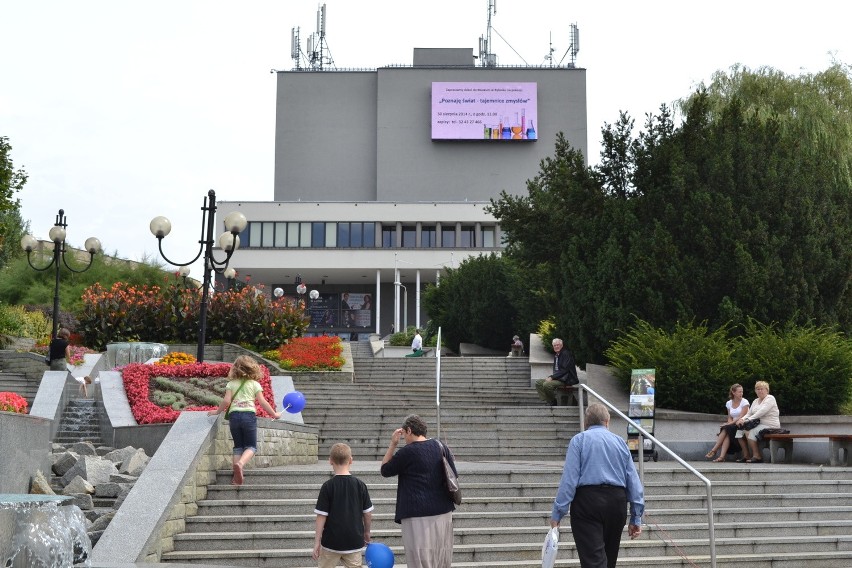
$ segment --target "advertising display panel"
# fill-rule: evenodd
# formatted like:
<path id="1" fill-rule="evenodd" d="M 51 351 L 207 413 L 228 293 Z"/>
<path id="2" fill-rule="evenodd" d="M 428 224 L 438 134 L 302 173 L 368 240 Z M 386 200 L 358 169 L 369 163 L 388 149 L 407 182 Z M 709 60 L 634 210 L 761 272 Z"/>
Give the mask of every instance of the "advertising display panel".
<path id="1" fill-rule="evenodd" d="M 433 140 L 487 140 L 491 142 L 532 141 L 537 139 L 537 83 L 433 82 L 431 97 L 431 136 Z"/>

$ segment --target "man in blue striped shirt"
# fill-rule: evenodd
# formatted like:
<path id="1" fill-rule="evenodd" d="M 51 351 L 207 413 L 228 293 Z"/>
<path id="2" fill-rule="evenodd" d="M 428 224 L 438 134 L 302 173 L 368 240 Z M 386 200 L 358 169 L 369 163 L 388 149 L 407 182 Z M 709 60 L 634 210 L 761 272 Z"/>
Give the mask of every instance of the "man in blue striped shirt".
<path id="1" fill-rule="evenodd" d="M 641 518 L 644 511 L 644 491 L 625 440 L 608 430 L 610 416 L 606 407 L 598 402 L 589 406 L 585 415 L 586 431 L 575 435 L 569 443 L 562 477 L 552 509 L 551 527 L 558 527 L 561 520 L 570 511 L 571 527 L 580 562 L 581 568 L 615 568 L 622 532 L 627 520 L 627 503 L 631 504 L 628 534 L 632 540 L 641 535 Z"/>

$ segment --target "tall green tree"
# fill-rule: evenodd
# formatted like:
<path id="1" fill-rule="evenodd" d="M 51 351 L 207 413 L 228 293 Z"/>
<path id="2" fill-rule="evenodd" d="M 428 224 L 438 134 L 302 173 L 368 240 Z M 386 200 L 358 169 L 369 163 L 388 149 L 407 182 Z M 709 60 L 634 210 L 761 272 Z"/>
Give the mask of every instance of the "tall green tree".
<path id="1" fill-rule="evenodd" d="M 523 266 L 546 266 L 557 328 L 581 361 L 603 361 L 603 353 L 618 329 L 625 329 L 635 316 L 669 330 L 679 321 L 707 321 L 715 327 L 747 321 L 813 323 L 852 331 L 852 185 L 849 174 L 852 155 L 852 85 L 848 69 L 837 65 L 822 73 L 792 77 L 767 69 L 752 71 L 735 67 L 730 74 L 717 74 L 712 85 L 698 89 L 682 102 L 680 123 L 666 106 L 648 117 L 642 131 L 634 139 L 631 119 L 623 113 L 615 124 L 605 124 L 600 166 L 587 168 L 581 155 L 558 136 L 554 156 L 542 161 L 540 174 L 528 182 L 526 197 L 503 194 L 488 208 L 500 221 L 508 240 L 507 254 Z"/>
<path id="2" fill-rule="evenodd" d="M 546 286 L 541 285 L 540 273 L 523 269 L 510 260 L 492 255 L 466 258 L 457 269 L 450 269 L 437 285 L 430 285 L 423 294 L 423 304 L 435 324 L 442 326 L 442 338 L 451 349 L 458 350 L 459 343 L 472 343 L 494 349 L 509 351 L 512 336 L 517 334 L 525 338 L 537 328 L 538 324 L 547 314 Z"/>
<path id="3" fill-rule="evenodd" d="M 11 154 L 12 147 L 7 136 L 0 136 L 0 267 L 4 266 L 10 259 L 20 256 L 18 243 L 26 228 L 26 224 L 20 219 L 20 203 L 16 195 L 23 187 L 27 180 L 27 174 L 23 168 L 15 169 Z"/>

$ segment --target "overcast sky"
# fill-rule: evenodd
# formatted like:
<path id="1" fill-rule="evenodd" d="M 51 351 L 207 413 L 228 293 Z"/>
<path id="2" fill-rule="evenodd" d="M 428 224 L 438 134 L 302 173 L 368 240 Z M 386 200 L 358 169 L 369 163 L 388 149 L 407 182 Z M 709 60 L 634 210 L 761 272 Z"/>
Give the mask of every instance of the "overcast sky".
<path id="1" fill-rule="evenodd" d="M 79 247 L 88 236 L 99 236 L 106 251 L 127 258 L 160 257 L 147 223 L 156 215 L 168 216 L 175 227 L 163 244 L 169 256 L 182 263 L 194 257 L 201 228 L 200 207 L 208 189 L 215 189 L 219 200 L 272 200 L 273 194 L 275 102 L 275 69 L 291 70 L 290 47 L 291 28 L 300 26 L 303 50 L 316 26 L 317 2 L 302 0 L 256 0 L 249 2 L 150 0 L 146 2 L 2 0 L 0 14 L 0 135 L 9 137 L 15 166 L 26 168 L 30 179 L 21 195 L 22 213 L 37 238 L 45 238 L 60 207 L 68 217 L 68 243 Z M 685 96 L 714 73 L 738 63 L 753 68 L 769 66 L 794 74 L 824 70 L 834 60 L 852 64 L 852 35 L 835 2 L 646 0 L 634 1 L 497 0 L 491 39 L 500 64 L 546 64 L 551 42 L 557 64 L 569 48 L 569 24 L 577 23 L 581 32 L 577 66 L 586 68 L 590 163 L 598 162 L 601 125 L 616 120 L 620 110 L 628 111 L 641 125 L 644 115 Z M 486 32 L 488 0 L 432 0 L 421 2 L 378 0 L 327 0 L 326 39 L 337 68 L 371 68 L 412 62 L 413 47 L 466 47 L 478 52 L 478 38 Z M 192 276 L 201 277 L 198 264 Z"/>

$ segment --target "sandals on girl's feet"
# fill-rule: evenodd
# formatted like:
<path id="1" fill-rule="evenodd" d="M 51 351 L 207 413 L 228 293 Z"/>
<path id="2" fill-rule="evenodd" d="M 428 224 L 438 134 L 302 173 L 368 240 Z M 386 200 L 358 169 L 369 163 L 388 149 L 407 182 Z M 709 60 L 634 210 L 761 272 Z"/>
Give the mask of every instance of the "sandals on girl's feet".
<path id="1" fill-rule="evenodd" d="M 724 462 L 726 461 L 725 456 L 721 456 L 713 460 L 713 462 L 718 463 Z"/>
<path id="2" fill-rule="evenodd" d="M 239 486 L 243 484 L 244 480 L 243 468 L 238 462 L 233 465 L 233 477 L 232 484 Z"/>
<path id="3" fill-rule="evenodd" d="M 705 456 L 706 459 L 713 459 L 716 455 L 716 450 L 710 450 Z"/>
<path id="4" fill-rule="evenodd" d="M 764 460 L 760 458 L 754 458 L 746 460 L 746 463 L 763 463 Z"/>
<path id="5" fill-rule="evenodd" d="M 736 463 L 746 463 L 750 462 L 750 458 L 741 457 L 743 458 L 735 459 Z"/>

